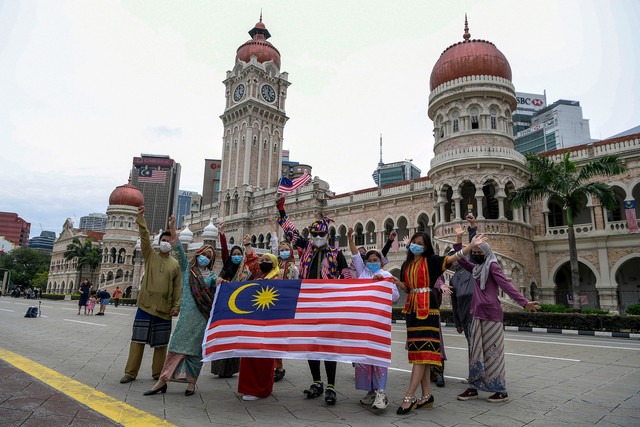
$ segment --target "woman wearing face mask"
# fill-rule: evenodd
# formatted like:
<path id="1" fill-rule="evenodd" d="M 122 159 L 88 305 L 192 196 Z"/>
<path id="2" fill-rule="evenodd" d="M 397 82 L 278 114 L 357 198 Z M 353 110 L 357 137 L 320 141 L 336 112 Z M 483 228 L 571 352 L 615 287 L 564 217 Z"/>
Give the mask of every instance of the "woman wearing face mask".
<path id="1" fill-rule="evenodd" d="M 431 408 L 435 400 L 431 394 L 430 371 L 431 366 L 442 367 L 442 362 L 440 349 L 439 330 L 439 311 L 435 294 L 431 292 L 439 276 L 453 263 L 470 252 L 472 248 L 485 241 L 485 237 L 481 235 L 475 237 L 462 253 L 445 257 L 436 255 L 433 249 L 430 236 L 422 232 L 417 232 L 410 238 L 406 259 L 401 268 L 401 279 L 409 291 L 409 295 L 403 311 L 406 315 L 407 345 L 409 362 L 412 366 L 410 384 L 401 405 L 396 412 L 400 415 L 406 414 L 415 409 L 423 407 Z M 422 391 L 422 395 L 419 399 L 415 397 L 415 392 L 420 384 Z"/>
<path id="2" fill-rule="evenodd" d="M 243 357 L 240 361 L 240 372 L 238 384 L 238 392 L 243 394 L 243 400 L 250 401 L 266 398 L 272 393 L 274 381 L 274 358 L 253 358 Z M 251 268 L 254 280 L 277 280 L 281 278 L 278 260 L 274 254 L 267 253 L 261 256 L 258 263 L 252 263 Z"/>
<path id="3" fill-rule="evenodd" d="M 171 239 L 178 256 L 178 260 L 182 273 L 182 294 L 181 313 L 170 341 L 166 358 L 161 374 L 156 384 L 143 395 L 153 395 L 159 392 L 165 393 L 167 389 L 167 382 L 174 381 L 188 384 L 184 395 L 189 396 L 194 395 L 196 383 L 202 367 L 202 343 L 211 308 L 216 285 L 222 282 L 212 270 L 215 260 L 215 251 L 213 247 L 206 245 L 197 250 L 192 259 L 188 260 L 182 245 L 177 239 L 174 222 L 170 220 Z"/>
<path id="4" fill-rule="evenodd" d="M 505 276 L 490 246 L 486 243 L 482 243 L 478 247 L 474 247 L 471 253 L 472 263 L 463 258 L 459 260 L 459 266 L 472 273 L 475 280 L 470 312 L 473 317 L 471 325 L 471 335 L 469 365 L 469 388 L 459 395 L 456 399 L 464 401 L 478 398 L 478 389 L 494 393 L 487 400 L 493 403 L 505 402 L 509 400 L 506 388 L 503 335 L 503 312 L 498 296 L 500 288 L 515 301 L 528 311 L 535 311 L 541 308 L 536 301 L 528 301 L 513 285 Z M 462 247 L 462 237 L 465 230 L 458 224 L 455 229 L 456 235 L 456 243 L 453 249 L 459 251 Z"/>
<path id="5" fill-rule="evenodd" d="M 357 363 L 355 365 L 355 384 L 357 390 L 364 390 L 368 392 L 360 401 L 361 404 L 371 406 L 376 409 L 383 409 L 387 407 L 388 403 L 388 399 L 385 393 L 388 369 L 386 367 Z M 402 283 L 398 280 L 390 273 L 382 269 L 382 254 L 376 250 L 369 250 L 362 255 L 359 248 L 355 245 L 353 237 L 353 229 L 349 228 L 347 234 L 350 249 L 352 256 L 352 262 L 355 274 L 352 278 L 381 280 L 384 278 L 391 278 L 395 281 L 392 287 L 392 302 L 398 301 L 399 296 L 397 286 L 402 287 Z"/>

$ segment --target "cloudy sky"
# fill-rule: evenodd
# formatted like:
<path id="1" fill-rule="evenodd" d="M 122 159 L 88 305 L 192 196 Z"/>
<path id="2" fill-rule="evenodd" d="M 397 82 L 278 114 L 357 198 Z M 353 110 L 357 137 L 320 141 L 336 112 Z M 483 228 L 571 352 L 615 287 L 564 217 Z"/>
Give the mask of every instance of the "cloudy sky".
<path id="1" fill-rule="evenodd" d="M 591 138 L 605 138 L 640 124 L 640 61 L 637 44 L 640 1 L 577 0 L 573 1 L 352 1 L 230 1 L 0 0 L 0 211 L 15 212 L 32 224 L 31 236 L 39 235 L 41 228 L 59 233 L 67 216 L 76 219 L 93 212 L 105 212 L 111 190 L 127 181 L 133 157 L 144 153 L 168 154 L 182 165 L 181 189 L 202 192 L 204 158 L 220 158 L 225 72 L 233 67 L 236 49 L 245 42 L 260 13 L 282 57 L 282 71 L 290 72 L 284 147 L 291 151 L 291 159 L 314 165 L 314 174 L 329 182 L 336 194 L 373 186 L 371 175 L 379 159 L 379 133 L 383 133 L 385 163 L 411 158 L 426 176 L 433 149 L 432 124 L 426 115 L 430 73 L 442 50 L 462 39 L 465 12 L 468 16 L 472 38 L 491 40 L 509 59 L 517 92 L 546 93 L 549 103 L 561 98 L 581 101 L 584 117 L 590 120 Z"/>

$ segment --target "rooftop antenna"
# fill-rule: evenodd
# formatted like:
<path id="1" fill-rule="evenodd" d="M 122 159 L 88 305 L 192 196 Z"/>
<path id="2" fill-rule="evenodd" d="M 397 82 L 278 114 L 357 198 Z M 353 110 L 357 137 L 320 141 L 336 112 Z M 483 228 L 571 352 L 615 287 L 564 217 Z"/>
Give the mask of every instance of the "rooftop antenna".
<path id="1" fill-rule="evenodd" d="M 382 133 L 380 133 L 380 160 L 378 166 L 380 167 L 384 165 L 383 163 L 382 154 Z"/>

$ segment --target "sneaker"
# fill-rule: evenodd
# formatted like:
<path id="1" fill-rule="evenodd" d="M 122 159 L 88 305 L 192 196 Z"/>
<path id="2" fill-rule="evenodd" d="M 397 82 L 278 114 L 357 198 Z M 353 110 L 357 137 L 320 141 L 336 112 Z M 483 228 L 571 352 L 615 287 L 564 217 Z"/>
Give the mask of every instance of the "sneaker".
<path id="1" fill-rule="evenodd" d="M 326 388 L 325 395 L 325 402 L 329 405 L 335 405 L 337 399 L 337 395 L 335 389 L 330 386 Z"/>
<path id="2" fill-rule="evenodd" d="M 478 393 L 476 389 L 467 388 L 463 393 L 462 393 L 457 396 L 457 399 L 463 401 L 474 399 L 478 399 Z"/>
<path id="3" fill-rule="evenodd" d="M 445 381 L 443 376 L 442 375 L 438 375 L 436 379 L 436 386 L 439 387 L 444 387 L 445 385 Z"/>
<path id="4" fill-rule="evenodd" d="M 251 401 L 260 400 L 261 398 L 256 396 L 248 395 L 243 395 L 242 400 L 247 401 Z"/>
<path id="5" fill-rule="evenodd" d="M 361 399 L 360 398 L 360 403 L 366 405 L 372 405 L 374 402 L 376 398 L 376 391 L 372 390 L 373 391 L 369 391 L 366 396 Z"/>
<path id="6" fill-rule="evenodd" d="M 509 399 L 508 395 L 506 392 L 502 393 L 498 392 L 496 393 L 495 393 L 491 396 L 487 398 L 487 401 L 493 403 L 507 402 Z"/>
<path id="7" fill-rule="evenodd" d="M 315 398 L 323 394 L 324 392 L 324 388 L 322 383 L 315 383 L 314 381 L 314 383 L 310 385 L 309 389 L 303 391 L 304 395 L 305 394 L 307 398 Z"/>
<path id="8" fill-rule="evenodd" d="M 375 393 L 375 399 L 372 405 L 373 408 L 378 409 L 385 409 L 388 405 L 389 401 L 384 392 L 383 392 L 376 390 Z"/>

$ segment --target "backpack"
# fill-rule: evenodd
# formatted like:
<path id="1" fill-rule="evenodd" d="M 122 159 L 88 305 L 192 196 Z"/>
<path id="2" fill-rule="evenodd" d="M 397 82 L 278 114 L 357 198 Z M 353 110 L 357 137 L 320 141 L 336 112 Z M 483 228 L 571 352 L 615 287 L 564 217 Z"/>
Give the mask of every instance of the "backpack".
<path id="1" fill-rule="evenodd" d="M 38 317 L 38 307 L 33 306 L 28 308 L 26 313 L 24 317 L 27 318 L 34 318 Z"/>

